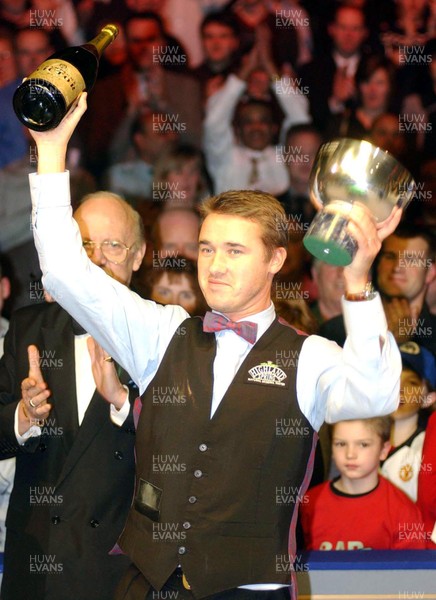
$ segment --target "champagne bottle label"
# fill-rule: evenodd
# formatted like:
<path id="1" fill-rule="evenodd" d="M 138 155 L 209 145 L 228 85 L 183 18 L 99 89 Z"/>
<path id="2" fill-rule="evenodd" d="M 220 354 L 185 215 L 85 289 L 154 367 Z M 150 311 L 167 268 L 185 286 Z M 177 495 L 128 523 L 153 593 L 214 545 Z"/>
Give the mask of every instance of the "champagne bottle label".
<path id="1" fill-rule="evenodd" d="M 32 81 L 36 87 L 35 94 L 38 94 L 37 86 L 39 84 L 43 86 L 45 82 L 49 82 L 57 88 L 65 99 L 66 106 L 69 106 L 76 98 L 80 92 L 84 91 L 86 87 L 85 82 L 79 70 L 70 63 L 59 59 L 49 59 L 44 62 L 26 79 Z"/>

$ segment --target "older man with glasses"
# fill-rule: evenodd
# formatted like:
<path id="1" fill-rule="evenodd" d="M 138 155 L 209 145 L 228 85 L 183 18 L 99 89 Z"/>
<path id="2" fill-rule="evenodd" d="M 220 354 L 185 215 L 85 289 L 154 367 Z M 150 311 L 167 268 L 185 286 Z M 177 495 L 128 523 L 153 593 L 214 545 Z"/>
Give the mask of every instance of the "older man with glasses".
<path id="1" fill-rule="evenodd" d="M 46 303 L 29 306 L 15 312 L 5 344 L 5 354 L 0 366 L 0 459 L 16 456 L 16 476 L 8 511 L 2 599 L 25 600 L 29 599 L 99 600 L 112 598 L 117 583 L 129 562 L 126 557 L 109 555 L 122 529 L 132 499 L 134 479 L 134 426 L 131 406 L 122 428 L 115 426 L 111 419 L 111 404 L 117 408 L 136 398 L 137 392 L 128 375 L 105 354 L 57 303 Z M 145 251 L 144 233 L 139 215 L 118 196 L 105 192 L 87 196 L 74 214 L 86 252 L 92 261 L 115 279 L 128 287 L 133 272 L 139 268 Z M 103 374 L 107 385 L 101 388 Z M 96 383 L 103 396 L 96 391 Z"/>

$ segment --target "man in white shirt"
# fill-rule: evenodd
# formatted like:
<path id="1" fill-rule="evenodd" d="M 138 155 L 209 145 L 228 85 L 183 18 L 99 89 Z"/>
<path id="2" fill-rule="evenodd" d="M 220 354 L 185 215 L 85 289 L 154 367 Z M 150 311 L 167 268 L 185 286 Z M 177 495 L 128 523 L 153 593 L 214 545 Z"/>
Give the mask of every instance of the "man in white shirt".
<path id="1" fill-rule="evenodd" d="M 310 479 L 317 431 L 323 422 L 391 413 L 397 405 L 401 364 L 399 352 L 387 327 L 379 296 L 366 288 L 370 268 L 383 240 L 397 225 L 402 212 L 396 209 L 386 224 L 376 226 L 366 209 L 355 206 L 349 215 L 349 230 L 360 247 L 351 265 L 344 269 L 346 288 L 344 312 L 349 334 L 344 350 L 319 336 L 305 337 L 277 319 L 271 301 L 271 282 L 285 260 L 287 235 L 285 213 L 277 200 L 262 192 L 227 192 L 203 204 L 204 220 L 200 233 L 198 269 L 200 286 L 212 311 L 204 319 L 192 318 L 179 306 L 160 306 L 142 299 L 94 267 L 85 255 L 70 211 L 64 157 L 68 141 L 86 107 L 85 94 L 56 130 L 33 134 L 39 149 L 38 175 L 31 176 L 34 232 L 44 275 L 44 285 L 128 372 L 139 386 L 143 402 L 136 435 L 137 479 L 135 497 L 119 544 L 133 561 L 119 591 L 119 599 L 156 598 L 162 592 L 176 588 L 179 598 L 285 598 L 293 571 L 296 511 Z M 125 406 L 111 409 L 113 419 L 123 423 Z M 45 400 L 36 402 L 35 414 L 44 414 Z M 292 582 L 291 597 L 297 596 Z"/>
<path id="2" fill-rule="evenodd" d="M 279 128 L 273 117 L 273 109 L 269 102 L 252 99 L 240 103 L 247 86 L 247 80 L 252 70 L 258 67 L 265 70 L 271 81 L 271 91 L 274 95 L 284 114 L 282 129 L 286 130 L 293 125 L 310 122 L 308 98 L 298 88 L 296 80 L 291 77 L 279 77 L 269 58 L 265 57 L 261 62 L 256 62 L 256 47 L 249 58 L 249 62 L 241 67 L 238 74 L 230 74 L 221 88 L 207 99 L 204 125 L 204 146 L 208 169 L 214 182 L 214 192 L 218 193 L 232 189 L 257 189 L 276 195 L 284 193 L 289 186 L 289 174 L 277 148 L 273 145 Z"/>

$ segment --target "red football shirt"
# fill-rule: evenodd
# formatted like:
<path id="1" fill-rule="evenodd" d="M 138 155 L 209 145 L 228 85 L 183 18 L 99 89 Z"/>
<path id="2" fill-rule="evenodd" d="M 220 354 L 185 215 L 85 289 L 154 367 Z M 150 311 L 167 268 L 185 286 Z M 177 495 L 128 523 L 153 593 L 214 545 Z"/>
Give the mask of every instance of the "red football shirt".
<path id="1" fill-rule="evenodd" d="M 418 477 L 418 496 L 417 503 L 422 512 L 428 536 L 433 535 L 436 542 L 436 413 L 433 413 L 428 421 L 424 443 L 421 465 Z M 430 544 L 431 549 L 435 549 L 435 544 Z"/>
<path id="2" fill-rule="evenodd" d="M 400 490 L 380 475 L 377 487 L 369 493 L 358 495 L 348 495 L 335 489 L 330 481 L 323 483 L 307 491 L 306 501 L 301 506 L 301 519 L 305 540 L 305 549 L 312 550 L 397 549 L 425 549 L 427 545 L 427 536 L 421 514 L 417 506 Z"/>

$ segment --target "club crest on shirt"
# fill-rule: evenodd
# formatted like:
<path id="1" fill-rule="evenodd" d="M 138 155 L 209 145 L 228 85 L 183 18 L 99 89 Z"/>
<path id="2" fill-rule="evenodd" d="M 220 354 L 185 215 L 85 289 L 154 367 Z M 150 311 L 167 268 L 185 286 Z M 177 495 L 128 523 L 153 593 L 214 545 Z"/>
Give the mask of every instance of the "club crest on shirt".
<path id="1" fill-rule="evenodd" d="M 249 376 L 247 381 L 253 383 L 258 383 L 268 385 L 274 385 L 284 387 L 288 383 L 284 381 L 287 379 L 287 374 L 277 365 L 270 361 L 266 361 L 252 367 L 248 372 Z"/>
<path id="2" fill-rule="evenodd" d="M 413 468 L 411 464 L 406 464 L 401 467 L 401 468 L 399 472 L 399 476 L 402 481 L 406 482 L 411 480 L 413 476 Z"/>

